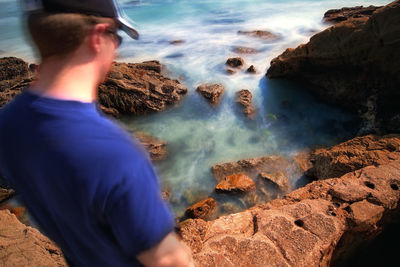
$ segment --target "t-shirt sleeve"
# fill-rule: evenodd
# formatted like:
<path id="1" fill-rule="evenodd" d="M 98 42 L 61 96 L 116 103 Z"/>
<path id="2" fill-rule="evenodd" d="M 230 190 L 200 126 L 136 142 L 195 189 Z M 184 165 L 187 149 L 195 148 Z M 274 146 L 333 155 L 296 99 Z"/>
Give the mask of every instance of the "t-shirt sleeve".
<path id="1" fill-rule="evenodd" d="M 174 224 L 171 214 L 167 206 L 162 199 L 161 196 L 156 173 L 148 159 L 144 158 L 129 165 L 124 172 L 122 177 L 113 187 L 110 192 L 105 209 L 105 216 L 116 240 L 119 245 L 126 254 L 134 256 L 153 247 L 157 244 L 169 233 L 173 230 Z"/>

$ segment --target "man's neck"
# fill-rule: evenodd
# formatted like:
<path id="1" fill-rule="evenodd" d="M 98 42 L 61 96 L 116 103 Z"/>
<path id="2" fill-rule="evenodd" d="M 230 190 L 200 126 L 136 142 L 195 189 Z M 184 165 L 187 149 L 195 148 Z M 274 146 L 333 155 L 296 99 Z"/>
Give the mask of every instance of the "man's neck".
<path id="1" fill-rule="evenodd" d="M 94 102 L 97 98 L 98 74 L 97 74 L 94 66 L 89 62 L 77 62 L 72 60 L 48 59 L 41 64 L 39 68 L 39 73 L 37 81 L 32 86 L 31 91 L 38 94 L 48 97 L 65 100 L 74 100 L 84 102 Z"/>

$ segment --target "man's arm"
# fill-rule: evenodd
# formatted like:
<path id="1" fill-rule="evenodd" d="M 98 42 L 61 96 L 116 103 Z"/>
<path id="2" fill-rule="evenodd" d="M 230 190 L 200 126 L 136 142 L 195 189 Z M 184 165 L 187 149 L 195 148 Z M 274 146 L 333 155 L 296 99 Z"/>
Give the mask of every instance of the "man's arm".
<path id="1" fill-rule="evenodd" d="M 148 250 L 141 253 L 137 256 L 138 260 L 143 264 L 148 267 L 194 267 L 194 265 L 190 249 L 186 246 L 183 242 L 179 241 L 175 233 L 170 233 L 159 243 L 154 247 Z"/>

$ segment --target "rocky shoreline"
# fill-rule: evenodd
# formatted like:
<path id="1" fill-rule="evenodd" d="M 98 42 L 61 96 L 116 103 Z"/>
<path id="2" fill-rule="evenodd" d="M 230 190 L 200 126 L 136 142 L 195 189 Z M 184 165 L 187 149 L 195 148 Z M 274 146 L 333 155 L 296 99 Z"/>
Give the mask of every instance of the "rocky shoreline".
<path id="1" fill-rule="evenodd" d="M 191 247 L 197 266 L 340 266 L 361 245 L 372 241 L 390 224 L 400 218 L 400 134 L 360 136 L 329 148 L 322 148 L 296 155 L 289 159 L 278 156 L 261 157 L 214 165 L 212 171 L 218 184 L 215 189 L 216 194 L 234 194 L 254 204 L 258 203 L 255 199 L 262 195 L 263 203 L 243 211 L 216 218 L 220 203 L 210 196 L 188 208 L 177 230 L 185 243 Z M 286 51 L 271 62 L 271 66 L 266 75 L 270 78 L 283 78 L 310 84 L 308 88 L 324 100 L 358 112 L 364 121 L 362 132 L 395 133 L 400 131 L 399 86 L 400 59 L 399 50 L 400 0 L 383 7 L 358 7 L 329 11 L 325 14 L 326 20 L 337 24 L 312 37 L 309 43 Z M 162 65 L 155 60 L 136 64 L 116 63 L 114 68 L 99 89 L 99 98 L 102 110 L 116 117 L 125 114 L 144 114 L 161 111 L 180 102 L 188 90 L 177 81 L 162 76 Z M 15 215 L 6 210 L 0 210 L 0 255 L 7 265 L 29 265 L 66 266 L 60 250 L 38 231 L 19 222 Z M 0 108 L 34 81 L 35 67 L 15 58 L 2 58 L 0 62 Z M 162 160 L 167 156 L 166 143 L 140 133 L 135 136 L 144 144 L 153 160 Z M 224 88 L 218 85 L 206 84 L 199 87 L 198 91 L 215 106 L 224 93 Z M 250 118 L 255 112 L 248 89 L 237 92 L 237 101 L 243 108 L 243 113 Z M 292 192 L 288 172 L 296 177 L 305 176 L 314 181 Z M 278 39 L 267 31 L 238 32 L 258 38 Z M 226 63 L 232 68 L 243 65 L 239 58 Z M 5 189 L 1 192 L 5 199 L 12 197 L 13 191 Z"/>

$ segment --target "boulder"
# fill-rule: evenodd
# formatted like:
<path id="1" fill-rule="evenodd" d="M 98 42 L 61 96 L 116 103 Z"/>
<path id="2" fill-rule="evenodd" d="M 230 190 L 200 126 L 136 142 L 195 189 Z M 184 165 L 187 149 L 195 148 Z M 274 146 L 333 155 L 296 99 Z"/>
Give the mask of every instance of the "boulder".
<path id="1" fill-rule="evenodd" d="M 257 73 L 256 69 L 255 69 L 254 65 L 252 65 L 245 71 L 248 73 L 252 73 L 253 74 Z"/>
<path id="2" fill-rule="evenodd" d="M 240 57 L 233 57 L 235 58 L 230 58 L 226 61 L 226 65 L 227 65 L 233 68 L 239 68 L 243 66 L 244 64 L 244 60 Z"/>
<path id="3" fill-rule="evenodd" d="M 358 137 L 327 149 L 325 148 L 318 149 L 311 153 L 310 159 L 312 163 L 312 167 L 306 172 L 306 175 L 313 178 L 324 179 L 328 178 L 339 177 L 347 173 L 372 165 L 377 166 L 377 165 L 386 164 L 394 160 L 400 159 L 400 135 L 390 135 L 384 136 L 368 135 L 366 136 Z"/>
<path id="4" fill-rule="evenodd" d="M 198 92 L 212 104 L 214 105 L 218 104 L 220 100 L 224 93 L 225 89 L 223 85 L 221 84 L 205 84 L 198 86 L 196 90 Z"/>
<path id="5" fill-rule="evenodd" d="M 3 266 L 52 266 L 56 267 L 67 266 L 60 249 L 51 241 L 37 230 L 20 223 L 14 214 L 12 214 L 7 210 L 0 210 L 0 256 Z"/>
<path id="6" fill-rule="evenodd" d="M 143 132 L 135 132 L 134 135 L 138 140 L 144 147 L 148 152 L 151 160 L 153 161 L 157 161 L 161 160 L 166 159 L 167 155 L 167 144 L 166 142 L 150 136 Z"/>
<path id="7" fill-rule="evenodd" d="M 250 91 L 246 89 L 244 89 L 237 92 L 237 97 L 236 102 L 240 104 L 243 108 L 243 113 L 248 117 L 252 118 L 255 113 L 255 109 L 252 103 L 252 95 Z"/>
<path id="8" fill-rule="evenodd" d="M 215 189 L 217 193 L 244 193 L 255 190 L 255 184 L 253 180 L 251 178 L 244 174 L 234 174 L 232 175 L 226 176 L 216 187 Z"/>
<path id="9" fill-rule="evenodd" d="M 393 132 L 400 131 L 395 119 L 400 113 L 400 106 L 397 101 L 400 97 L 400 74 L 400 45 L 398 35 L 400 28 L 400 1 L 398 0 L 386 6 L 378 9 L 369 17 L 351 18 L 335 25 L 313 36 L 307 44 L 300 45 L 295 49 L 288 49 L 282 54 L 272 60 L 271 65 L 267 72 L 267 78 L 286 78 L 308 85 L 303 87 L 308 89 L 321 98 L 327 101 L 341 106 L 362 114 L 367 131 L 378 129 L 385 132 Z"/>
<path id="10" fill-rule="evenodd" d="M 381 6 L 378 7 L 370 5 L 372 6 L 365 7 L 361 6 L 351 7 L 346 7 L 339 9 L 333 9 L 329 10 L 325 13 L 323 18 L 325 22 L 338 23 L 347 20 L 351 18 L 355 18 L 370 17 L 373 13 L 373 12 L 379 8 L 381 8 Z"/>
<path id="11" fill-rule="evenodd" d="M 212 198 L 207 198 L 193 205 L 186 209 L 185 214 L 186 217 L 190 218 L 194 218 L 207 219 L 212 218 L 217 210 L 217 205 L 216 201 Z"/>
<path id="12" fill-rule="evenodd" d="M 245 47 L 237 46 L 239 47 L 234 47 L 233 51 L 236 53 L 241 54 L 255 54 L 259 52 L 258 50 L 253 48 Z"/>
<path id="13" fill-rule="evenodd" d="M 148 61 L 146 62 L 134 64 L 130 63 L 115 63 L 111 71 L 104 82 L 99 87 L 99 100 L 100 104 L 107 108 L 111 108 L 118 111 L 121 114 L 143 114 L 160 111 L 164 110 L 167 106 L 177 104 L 187 92 L 187 89 L 176 80 L 169 79 L 161 74 L 162 65 L 157 61 Z"/>
<path id="14" fill-rule="evenodd" d="M 289 186 L 287 174 L 281 171 L 273 173 L 269 173 L 261 172 L 259 177 L 263 180 L 276 186 L 280 191 L 285 193 L 289 191 Z"/>
<path id="15" fill-rule="evenodd" d="M 269 40 L 275 40 L 280 38 L 279 36 L 275 34 L 265 30 L 261 30 L 245 31 L 241 31 L 241 30 L 237 33 L 240 34 L 245 35 L 258 38 Z"/>

